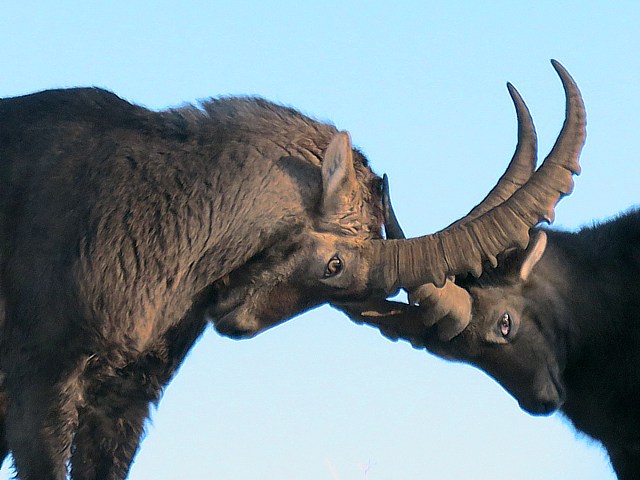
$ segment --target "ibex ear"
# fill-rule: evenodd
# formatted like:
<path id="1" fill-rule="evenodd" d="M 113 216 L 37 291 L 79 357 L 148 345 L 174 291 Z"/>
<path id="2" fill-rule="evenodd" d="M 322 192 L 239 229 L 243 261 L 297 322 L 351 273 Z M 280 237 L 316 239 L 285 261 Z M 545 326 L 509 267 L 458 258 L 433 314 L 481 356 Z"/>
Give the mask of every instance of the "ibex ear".
<path id="1" fill-rule="evenodd" d="M 356 174 L 353 162 L 353 156 L 350 137 L 347 132 L 340 132 L 334 136 L 325 153 L 322 165 L 322 179 L 323 183 L 322 206 L 324 216 L 337 214 L 347 209 L 353 200 L 353 196 L 357 188 Z"/>
<path id="2" fill-rule="evenodd" d="M 530 240 L 529 246 L 526 248 L 525 257 L 521 265 L 519 275 L 521 281 L 526 281 L 535 265 L 538 263 L 545 251 L 547 243 L 547 236 L 544 231 L 538 230 L 533 235 Z"/>

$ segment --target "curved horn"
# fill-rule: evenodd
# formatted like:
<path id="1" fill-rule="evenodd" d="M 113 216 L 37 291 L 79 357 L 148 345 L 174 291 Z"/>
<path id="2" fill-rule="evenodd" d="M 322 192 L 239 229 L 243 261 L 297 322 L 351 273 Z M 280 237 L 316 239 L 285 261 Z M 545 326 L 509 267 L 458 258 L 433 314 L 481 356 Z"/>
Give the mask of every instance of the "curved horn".
<path id="1" fill-rule="evenodd" d="M 373 263 L 370 269 L 370 285 L 391 290 L 399 286 L 410 288 L 426 283 L 433 283 L 442 287 L 447 276 L 470 273 L 477 277 L 481 274 L 483 264 L 487 261 L 496 266 L 496 256 L 515 245 L 525 249 L 529 239 L 529 229 L 542 221 L 552 222 L 554 208 L 558 201 L 573 190 L 572 175 L 580 172 L 578 160 L 585 138 L 586 113 L 578 87 L 565 69 L 557 61 L 551 61 L 561 80 L 566 94 L 566 118 L 559 136 L 552 150 L 541 166 L 524 185 L 515 191 L 507 200 L 470 221 L 456 224 L 432 235 L 406 240 L 380 240 L 371 242 L 371 256 Z M 377 268 L 379 264 L 385 268 Z"/>
<path id="2" fill-rule="evenodd" d="M 390 198 L 388 177 L 386 173 L 383 174 L 382 195 L 382 202 L 384 222 L 386 238 L 389 239 L 405 239 L 406 237 L 395 214 Z"/>

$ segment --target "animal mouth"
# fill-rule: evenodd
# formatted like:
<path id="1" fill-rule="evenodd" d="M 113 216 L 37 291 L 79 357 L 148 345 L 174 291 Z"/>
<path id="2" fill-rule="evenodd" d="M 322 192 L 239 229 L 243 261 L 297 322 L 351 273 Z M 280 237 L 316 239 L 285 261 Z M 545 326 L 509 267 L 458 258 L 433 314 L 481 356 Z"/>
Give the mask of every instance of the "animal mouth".
<path id="1" fill-rule="evenodd" d="M 536 400 L 534 403 L 528 404 L 523 402 L 519 402 L 520 408 L 522 409 L 531 415 L 536 416 L 546 416 L 550 415 L 559 409 L 561 405 L 557 402 L 552 400 Z"/>

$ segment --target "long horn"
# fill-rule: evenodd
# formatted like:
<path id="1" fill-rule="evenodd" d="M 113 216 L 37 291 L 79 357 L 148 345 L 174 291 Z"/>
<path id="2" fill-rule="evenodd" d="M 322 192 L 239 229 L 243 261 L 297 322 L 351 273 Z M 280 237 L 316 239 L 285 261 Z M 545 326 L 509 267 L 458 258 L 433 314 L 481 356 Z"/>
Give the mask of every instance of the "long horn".
<path id="1" fill-rule="evenodd" d="M 552 222 L 555 204 L 574 189 L 572 175 L 580 172 L 578 160 L 586 135 L 586 115 L 579 89 L 567 71 L 557 61 L 551 61 L 561 80 L 566 94 L 566 118 L 559 136 L 552 150 L 541 166 L 522 187 L 518 189 L 506 200 L 472 220 L 454 224 L 435 234 L 407 240 L 380 240 L 371 242 L 370 286 L 391 290 L 399 286 L 410 288 L 426 283 L 433 283 L 442 287 L 447 276 L 470 273 L 477 277 L 481 274 L 483 263 L 488 262 L 495 266 L 497 255 L 514 246 L 525 248 L 528 244 L 530 228 L 542 221 Z"/>

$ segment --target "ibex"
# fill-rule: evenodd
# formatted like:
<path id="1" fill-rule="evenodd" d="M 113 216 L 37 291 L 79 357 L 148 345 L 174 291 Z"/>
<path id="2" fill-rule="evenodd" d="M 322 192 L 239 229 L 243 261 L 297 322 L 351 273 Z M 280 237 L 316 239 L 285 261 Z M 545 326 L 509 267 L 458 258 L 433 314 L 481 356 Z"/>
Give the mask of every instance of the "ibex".
<path id="1" fill-rule="evenodd" d="M 574 233 L 550 230 L 536 230 L 530 246 L 505 255 L 497 269 L 485 271 L 480 278 L 457 280 L 471 295 L 473 305 L 471 323 L 451 341 L 441 341 L 434 330 L 403 324 L 392 328 L 392 335 L 408 339 L 417 347 L 426 347 L 432 352 L 449 359 L 475 365 L 493 377 L 518 401 L 521 408 L 534 415 L 547 415 L 559 409 L 577 429 L 600 441 L 608 451 L 613 468 L 621 480 L 640 479 L 640 300 L 640 211 L 634 210 L 615 219 Z"/>
<path id="2" fill-rule="evenodd" d="M 352 148 L 348 134 L 289 109 L 258 98 L 224 98 L 189 107 L 153 113 L 100 89 L 55 90 L 0 100 L 0 362 L 3 378 L 0 447 L 3 457 L 11 450 L 21 480 L 62 480 L 69 474 L 76 480 L 126 478 L 138 445 L 150 403 L 155 402 L 210 319 L 222 334 L 245 339 L 322 303 L 349 304 L 384 298 L 402 286 L 409 288 L 432 282 L 442 285 L 448 276 L 480 271 L 483 263 L 510 248 L 527 245 L 529 229 L 550 214 L 559 198 L 571 189 L 582 140 L 584 120 L 580 97 L 562 68 L 556 65 L 565 85 L 570 106 L 559 145 L 544 167 L 506 203 L 477 216 L 468 224 L 410 240 L 383 240 L 380 181 L 359 151 Z M 470 301 L 462 289 L 463 298 L 459 316 L 468 320 Z"/>
<path id="3" fill-rule="evenodd" d="M 533 415 L 546 415 L 559 410 L 581 431 L 603 443 L 616 473 L 621 480 L 640 479 L 640 308 L 640 210 L 632 210 L 613 219 L 573 232 L 537 228 L 532 232 L 530 245 L 525 249 L 517 249 L 500 254 L 497 269 L 487 265 L 478 279 L 468 276 L 455 278 L 456 284 L 470 293 L 472 301 L 472 320 L 460 333 L 443 331 L 442 326 L 456 323 L 439 321 L 434 327 L 430 325 L 447 311 L 436 316 L 431 308 L 416 310 L 403 305 L 381 307 L 375 317 L 371 311 L 364 317 L 351 313 L 358 320 L 374 324 L 390 337 L 407 339 L 417 348 L 426 348 L 437 355 L 476 366 L 494 378 L 518 401 L 521 408 Z M 386 199 L 388 224 L 392 236 L 401 237 L 402 232 Z M 421 294 L 419 289 L 413 295 L 419 303 Z M 428 292 L 438 291 L 432 287 L 422 287 Z"/>

